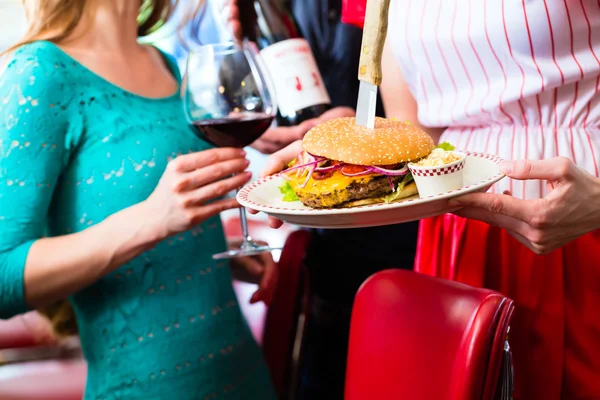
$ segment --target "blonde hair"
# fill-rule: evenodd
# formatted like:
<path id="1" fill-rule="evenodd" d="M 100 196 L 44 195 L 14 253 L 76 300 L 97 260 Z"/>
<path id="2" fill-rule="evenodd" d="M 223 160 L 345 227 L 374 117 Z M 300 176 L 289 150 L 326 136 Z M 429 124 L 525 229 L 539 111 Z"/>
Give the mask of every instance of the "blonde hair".
<path id="1" fill-rule="evenodd" d="M 23 0 L 28 24 L 28 29 L 23 37 L 15 44 L 0 54 L 6 54 L 24 45 L 40 40 L 59 42 L 68 37 L 86 16 L 86 5 L 90 0 L 52 0 Z M 152 33 L 165 24 L 172 15 L 177 4 L 177 0 L 141 0 L 138 22 L 138 37 L 143 37 Z M 68 300 L 63 300 L 37 311 L 50 320 L 55 334 L 59 337 L 65 337 L 79 334 L 75 314 L 71 304 Z M 203 0 L 198 0 L 197 6 L 189 14 L 190 22 L 203 6 Z M 189 20 L 185 20 L 179 26 L 183 26 Z"/>
<path id="2" fill-rule="evenodd" d="M 19 41 L 3 52 L 4 55 L 23 45 L 40 40 L 59 42 L 68 37 L 85 17 L 86 5 L 91 0 L 22 0 L 28 24 L 28 28 L 24 36 Z M 146 36 L 158 29 L 167 21 L 172 14 L 177 4 L 177 0 L 142 0 L 138 20 L 138 37 Z M 198 10 L 203 2 L 199 1 Z"/>

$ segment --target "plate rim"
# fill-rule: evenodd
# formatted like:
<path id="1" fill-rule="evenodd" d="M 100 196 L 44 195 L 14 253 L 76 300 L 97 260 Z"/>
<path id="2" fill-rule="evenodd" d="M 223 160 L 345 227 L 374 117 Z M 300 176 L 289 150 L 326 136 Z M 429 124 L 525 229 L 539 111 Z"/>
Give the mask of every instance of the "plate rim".
<path id="1" fill-rule="evenodd" d="M 280 215 L 284 214 L 297 215 L 317 215 L 321 214 L 332 215 L 374 211 L 383 207 L 390 209 L 406 207 L 412 206 L 455 197 L 472 192 L 487 185 L 492 185 L 507 176 L 501 172 L 477 183 L 447 192 L 422 198 L 418 197 L 390 203 L 379 203 L 346 208 L 320 209 L 307 208 L 303 209 L 271 206 L 257 203 L 249 199 L 250 193 L 265 183 L 275 179 L 280 178 L 280 174 L 276 174 L 261 178 L 248 184 L 239 190 L 236 196 L 237 201 L 244 207 L 269 214 L 276 214 Z M 462 150 L 469 157 L 482 158 L 491 161 L 497 165 L 499 165 L 505 160 L 497 155 Z"/>

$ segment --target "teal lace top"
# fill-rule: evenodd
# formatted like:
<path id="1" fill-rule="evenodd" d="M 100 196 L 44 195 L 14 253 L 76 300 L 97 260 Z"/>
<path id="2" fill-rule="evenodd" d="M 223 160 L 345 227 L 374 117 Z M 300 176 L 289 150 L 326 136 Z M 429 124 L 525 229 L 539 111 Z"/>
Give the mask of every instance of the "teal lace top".
<path id="1" fill-rule="evenodd" d="M 84 230 L 116 212 L 145 199 L 153 191 L 169 160 L 180 154 L 208 149 L 209 145 L 197 138 L 187 123 L 178 94 L 163 99 L 147 99 L 122 90 L 85 68 L 52 43 L 38 42 L 22 47 L 12 55 L 7 67 L 0 77 L 0 318 L 7 318 L 27 310 L 23 281 L 25 261 L 31 244 L 42 236 L 57 236 Z M 210 255 L 227 248 L 220 220 L 216 216 L 189 231 L 168 239 L 71 298 L 78 320 L 83 351 L 88 363 L 88 375 L 85 399 L 103 400 L 122 399 L 221 399 L 266 400 L 275 399 L 262 353 L 253 339 L 236 300 L 228 264 L 214 262 Z M 174 74 L 180 79 L 174 61 L 165 57 Z"/>

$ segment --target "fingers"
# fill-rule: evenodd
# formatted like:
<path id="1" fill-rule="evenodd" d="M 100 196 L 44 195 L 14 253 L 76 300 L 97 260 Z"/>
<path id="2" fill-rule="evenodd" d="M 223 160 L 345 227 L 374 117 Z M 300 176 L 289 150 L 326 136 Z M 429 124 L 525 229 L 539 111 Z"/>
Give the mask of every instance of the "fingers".
<path id="1" fill-rule="evenodd" d="M 279 144 L 260 139 L 258 139 L 249 146 L 263 154 L 267 154 L 269 155 L 274 153 L 282 149 L 285 146 L 283 146 Z"/>
<path id="2" fill-rule="evenodd" d="M 225 199 L 212 202 L 209 204 L 197 207 L 193 209 L 192 208 L 191 225 L 194 225 L 207 219 L 211 217 L 219 214 L 227 210 L 238 208 L 241 206 L 236 199 Z"/>
<path id="3" fill-rule="evenodd" d="M 167 167 L 177 173 L 185 173 L 224 161 L 247 156 L 246 155 L 245 151 L 237 148 L 214 148 L 216 149 L 205 150 L 200 152 L 196 152 L 179 156 L 171 161 Z"/>
<path id="4" fill-rule="evenodd" d="M 518 233 L 523 236 L 526 236 L 530 228 L 526 223 L 517 219 L 504 215 L 492 212 L 485 209 L 477 208 L 464 208 L 454 212 L 454 214 L 465 218 L 478 220 L 490 224 L 488 225 L 496 226 Z"/>
<path id="5" fill-rule="evenodd" d="M 509 230 L 506 231 L 515 239 L 520 243 L 526 247 L 532 250 L 533 250 L 531 242 L 525 237 L 522 235 L 516 232 Z"/>
<path id="6" fill-rule="evenodd" d="M 518 233 L 509 230 L 508 233 L 519 242 L 528 248 L 536 254 L 541 255 L 545 255 L 559 248 L 565 244 L 575 239 L 581 235 L 574 235 L 562 237 L 554 240 L 544 240 L 542 235 L 538 233 L 536 235 L 535 230 L 532 230 L 529 236 L 533 237 L 537 237 L 537 242 L 534 238 L 533 240 Z"/>
<path id="7" fill-rule="evenodd" d="M 287 145 L 297 140 L 301 139 L 306 132 L 308 130 L 302 127 L 307 125 L 301 125 L 286 127 L 282 127 L 272 128 L 266 131 L 260 138 L 271 142 L 280 143 L 284 143 Z"/>
<path id="8" fill-rule="evenodd" d="M 575 164 L 567 158 L 563 157 L 556 157 L 548 159 L 532 161 L 534 160 L 505 161 L 501 166 L 501 171 L 510 178 L 521 180 L 532 179 L 536 179 L 554 181 L 569 178 L 576 169 Z"/>
<path id="9" fill-rule="evenodd" d="M 237 158 L 225 161 L 224 161 L 201 168 L 195 170 L 184 175 L 176 184 L 175 191 L 182 192 L 192 190 L 233 175 L 244 172 L 249 165 L 250 161 L 244 158 Z"/>
<path id="10" fill-rule="evenodd" d="M 283 224 L 283 221 L 280 220 L 276 218 L 269 216 L 268 219 L 268 224 L 270 228 L 276 229 L 280 228 Z"/>
<path id="11" fill-rule="evenodd" d="M 546 254 L 567 243 L 581 235 L 581 233 L 573 234 L 569 234 L 563 230 L 558 233 L 552 230 L 542 229 L 537 227 L 507 216 L 493 213 L 483 209 L 471 208 L 467 208 L 454 212 L 456 215 L 467 218 L 479 220 L 498 227 L 503 228 L 514 238 L 532 251 L 537 254 Z"/>
<path id="12" fill-rule="evenodd" d="M 251 298 L 250 302 L 254 303 L 258 301 L 262 301 L 266 304 L 269 305 L 273 299 L 278 277 L 278 273 L 276 264 L 273 259 L 271 253 L 263 253 L 257 257 L 259 257 L 264 268 L 264 273 L 258 289 Z"/>
<path id="13" fill-rule="evenodd" d="M 250 146 L 265 154 L 272 154 L 284 148 L 297 140 L 301 140 L 309 129 L 317 123 L 315 122 L 308 122 L 314 120 L 308 120 L 297 126 L 289 127 L 279 127 L 270 129 Z"/>
<path id="14" fill-rule="evenodd" d="M 267 161 L 266 166 L 261 175 L 263 177 L 279 172 L 285 169 L 290 162 L 300 154 L 303 150 L 302 141 L 298 140 L 285 148 L 271 155 Z"/>
<path id="15" fill-rule="evenodd" d="M 514 238 L 519 242 L 537 254 L 546 254 L 550 251 L 558 247 L 555 241 L 550 240 L 550 236 L 545 232 L 516 219 L 503 215 L 490 212 L 482 209 L 466 208 L 453 213 L 460 216 L 471 219 L 479 220 L 504 229 Z"/>
<path id="16" fill-rule="evenodd" d="M 299 126 L 303 136 L 296 139 L 302 139 L 304 135 L 305 134 L 311 129 L 316 126 L 321 122 L 321 118 L 312 118 L 301 123 Z"/>
<path id="17" fill-rule="evenodd" d="M 231 260 L 231 268 L 232 278 L 237 281 L 259 285 L 263 275 L 265 267 L 257 256 L 245 256 L 243 257 L 236 257 Z M 242 241 L 236 241 L 235 247 L 239 247 Z"/>
<path id="18" fill-rule="evenodd" d="M 503 195 L 498 195 L 487 193 L 473 193 L 458 197 L 449 201 L 449 206 L 452 207 L 478 208 L 496 214 L 512 217 L 528 223 L 534 215 L 537 209 L 537 203 L 534 201 L 527 201 L 515 198 L 511 196 Z"/>
<path id="19" fill-rule="evenodd" d="M 335 118 L 350 117 L 356 116 L 355 115 L 355 110 L 349 107 L 336 107 L 322 114 L 319 118 L 322 121 Z"/>
<path id="20" fill-rule="evenodd" d="M 252 172 L 245 172 L 229 178 L 220 180 L 191 191 L 187 197 L 183 200 L 186 204 L 183 206 L 200 205 L 210 200 L 217 199 L 234 190 L 242 186 L 250 180 L 252 176 Z"/>
<path id="21" fill-rule="evenodd" d="M 241 267 L 250 275 L 254 277 L 259 277 L 263 275 L 265 271 L 265 267 L 257 258 L 253 257 L 239 257 L 236 261 L 239 267 Z"/>
<path id="22" fill-rule="evenodd" d="M 284 222 L 274 217 L 270 216 L 268 218 L 268 223 L 269 227 L 273 229 L 277 229 L 281 227 L 284 223 Z M 245 209 L 251 214 L 257 214 L 260 212 L 259 211 L 247 208 Z"/>

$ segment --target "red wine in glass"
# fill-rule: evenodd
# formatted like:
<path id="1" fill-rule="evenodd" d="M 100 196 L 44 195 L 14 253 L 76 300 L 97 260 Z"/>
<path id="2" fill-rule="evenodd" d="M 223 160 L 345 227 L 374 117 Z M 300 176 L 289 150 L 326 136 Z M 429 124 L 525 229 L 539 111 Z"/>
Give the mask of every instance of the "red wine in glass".
<path id="1" fill-rule="evenodd" d="M 242 148 L 251 144 L 259 138 L 270 126 L 274 118 L 272 115 L 261 113 L 248 113 L 241 115 L 215 119 L 196 120 L 192 123 L 198 131 L 201 138 L 218 147 L 231 147 Z"/>
<path id="2" fill-rule="evenodd" d="M 263 72 L 263 67 L 256 46 L 248 41 L 206 45 L 196 48 L 188 54 L 181 92 L 185 115 L 198 137 L 215 146 L 222 148 L 229 147 L 242 148 L 252 144 L 269 128 L 277 113 L 277 107 L 270 92 L 267 77 Z M 214 259 L 220 259 L 255 255 L 274 250 L 274 248 L 252 239 L 249 233 L 245 209 L 240 207 L 240 222 L 242 230 L 242 243 L 239 247 L 212 255 Z"/>

